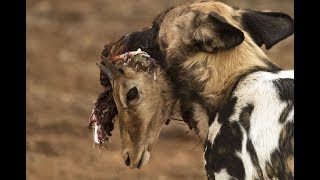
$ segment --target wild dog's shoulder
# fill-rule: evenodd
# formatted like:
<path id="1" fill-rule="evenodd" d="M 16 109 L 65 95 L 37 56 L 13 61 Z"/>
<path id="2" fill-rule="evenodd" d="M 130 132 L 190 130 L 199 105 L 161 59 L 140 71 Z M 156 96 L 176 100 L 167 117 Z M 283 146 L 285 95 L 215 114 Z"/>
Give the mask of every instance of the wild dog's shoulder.
<path id="1" fill-rule="evenodd" d="M 239 98 L 243 98 L 248 100 L 250 99 L 254 100 L 259 97 L 272 98 L 268 96 L 273 96 L 277 99 L 284 101 L 293 101 L 294 97 L 294 70 L 284 70 L 280 71 L 274 72 L 263 71 L 259 71 L 248 74 L 239 81 L 234 90 L 232 94 Z"/>

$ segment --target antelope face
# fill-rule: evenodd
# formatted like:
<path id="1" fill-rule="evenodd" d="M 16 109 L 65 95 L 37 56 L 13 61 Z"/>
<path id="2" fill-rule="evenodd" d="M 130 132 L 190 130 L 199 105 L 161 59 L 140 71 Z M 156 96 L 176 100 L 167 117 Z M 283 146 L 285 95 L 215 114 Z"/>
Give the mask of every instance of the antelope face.
<path id="1" fill-rule="evenodd" d="M 171 108 L 170 99 L 172 99 L 168 84 L 164 77 L 163 73 L 159 66 L 157 66 L 152 69 L 144 71 L 137 70 L 137 65 L 133 65 L 131 67 L 122 62 L 115 65 L 111 64 L 111 62 L 106 61 L 105 66 L 99 65 L 103 73 L 108 76 L 112 86 L 114 99 L 118 110 L 118 115 L 117 117 L 119 121 L 121 142 L 122 146 L 122 153 L 121 153 L 126 165 L 132 168 L 140 168 L 148 162 L 151 156 L 151 151 L 159 135 L 162 126 L 170 116 Z"/>

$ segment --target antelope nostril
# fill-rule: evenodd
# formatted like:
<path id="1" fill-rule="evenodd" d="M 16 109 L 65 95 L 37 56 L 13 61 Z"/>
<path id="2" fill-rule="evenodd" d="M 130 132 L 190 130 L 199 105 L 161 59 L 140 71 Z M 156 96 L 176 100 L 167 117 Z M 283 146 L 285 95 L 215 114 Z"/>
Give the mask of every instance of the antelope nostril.
<path id="1" fill-rule="evenodd" d="M 128 167 L 130 164 L 130 158 L 128 153 L 127 152 L 127 157 L 125 161 L 125 163 Z"/>

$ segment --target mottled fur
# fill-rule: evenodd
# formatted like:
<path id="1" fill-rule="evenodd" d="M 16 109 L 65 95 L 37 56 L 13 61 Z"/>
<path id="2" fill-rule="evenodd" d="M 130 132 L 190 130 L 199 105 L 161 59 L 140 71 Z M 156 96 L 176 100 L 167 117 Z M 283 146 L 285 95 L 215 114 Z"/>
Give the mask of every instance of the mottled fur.
<path id="1" fill-rule="evenodd" d="M 293 33 L 293 19 L 284 13 L 276 12 L 264 12 L 232 8 L 224 3 L 209 1 L 190 3 L 172 8 L 159 15 L 154 21 L 152 26 L 142 31 L 131 33 L 125 36 L 117 42 L 106 47 L 103 53 L 107 55 L 116 55 L 126 51 L 141 48 L 159 61 L 166 74 L 172 96 L 179 102 L 181 115 L 191 128 L 199 131 L 197 124 L 200 121 L 208 122 L 209 130 L 204 154 L 207 173 L 209 179 L 226 177 L 238 179 L 266 179 L 270 178 L 293 179 L 293 126 L 289 125 L 293 122 L 293 71 L 284 71 L 276 65 L 271 62 L 259 46 L 265 44 L 267 49 Z M 158 111 L 162 109 L 158 106 L 152 109 Z M 158 96 L 155 91 L 152 96 Z"/>

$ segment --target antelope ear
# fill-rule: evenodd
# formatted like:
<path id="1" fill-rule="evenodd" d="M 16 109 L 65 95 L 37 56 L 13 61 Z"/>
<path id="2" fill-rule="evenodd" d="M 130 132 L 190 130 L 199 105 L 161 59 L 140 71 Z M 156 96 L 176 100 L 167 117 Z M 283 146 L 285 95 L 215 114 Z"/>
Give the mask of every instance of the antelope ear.
<path id="1" fill-rule="evenodd" d="M 199 48 L 200 51 L 209 52 L 215 52 L 221 49 L 229 49 L 237 46 L 243 42 L 244 36 L 243 32 L 226 21 L 223 17 L 219 15 L 214 13 L 208 14 L 199 14 L 195 16 L 193 24 L 195 24 L 193 29 L 194 31 L 192 36 L 193 38 L 194 46 Z"/>
<path id="2" fill-rule="evenodd" d="M 249 10 L 242 14 L 242 24 L 245 30 L 247 31 L 258 46 L 263 46 L 261 45 L 265 43 L 266 49 L 270 49 L 271 47 L 294 33 L 294 20 L 288 15 L 284 13 L 278 12 L 263 12 L 257 11 Z"/>

